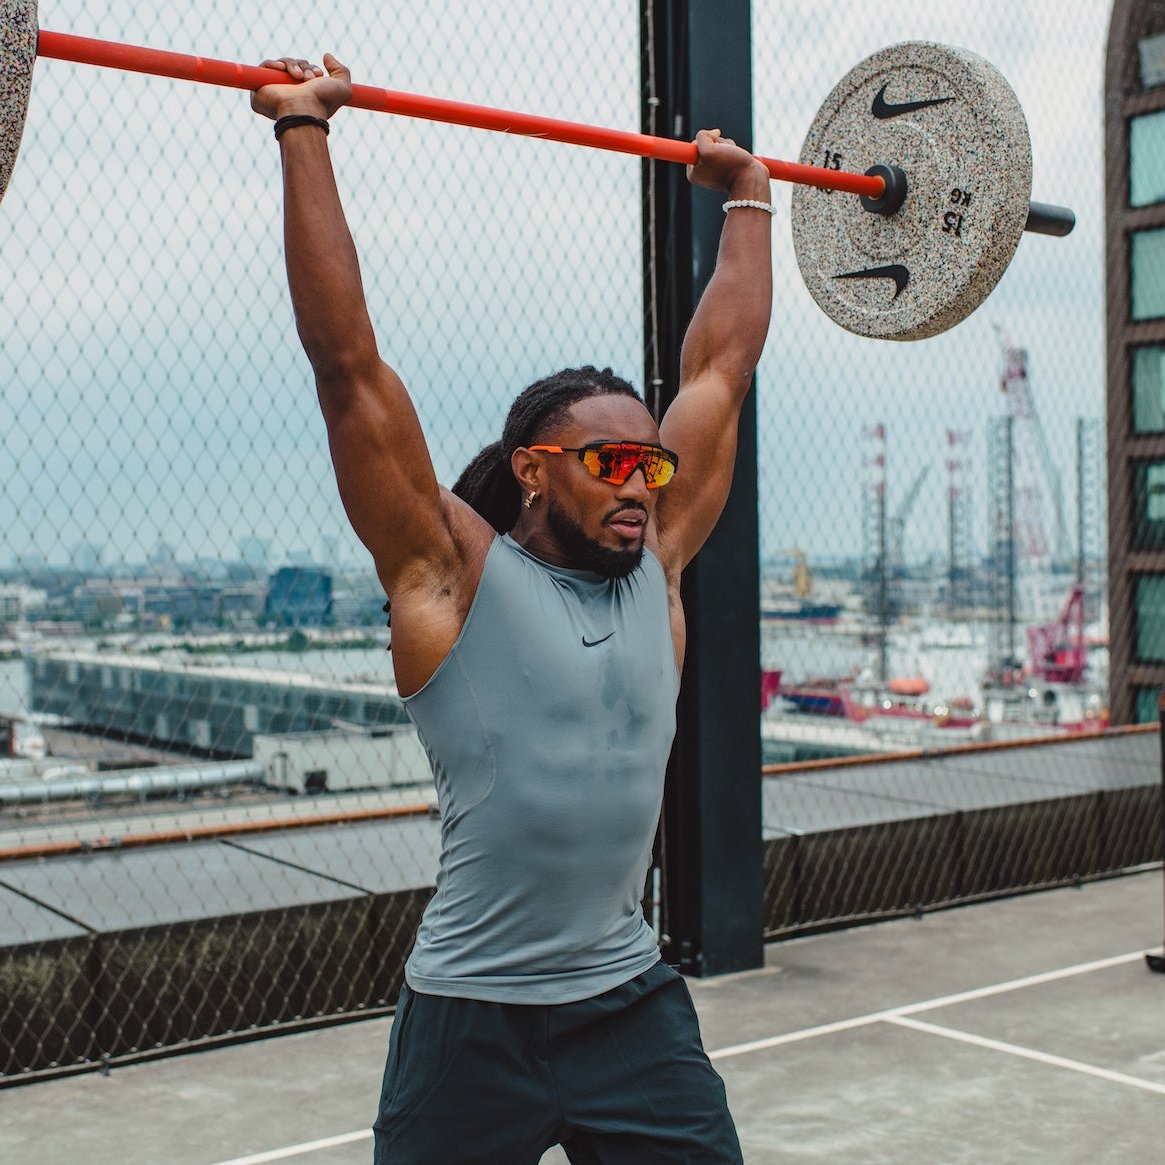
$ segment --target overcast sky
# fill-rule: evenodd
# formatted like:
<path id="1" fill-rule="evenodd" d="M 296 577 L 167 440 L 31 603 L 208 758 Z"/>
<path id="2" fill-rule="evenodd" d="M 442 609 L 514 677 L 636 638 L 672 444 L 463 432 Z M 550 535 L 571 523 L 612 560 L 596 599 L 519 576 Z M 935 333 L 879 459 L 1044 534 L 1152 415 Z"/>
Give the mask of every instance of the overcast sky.
<path id="1" fill-rule="evenodd" d="M 339 510 L 305 362 L 294 337 L 282 271 L 277 150 L 243 94 L 41 60 L 21 153 L 0 216 L 0 380 L 0 565 L 34 552 L 60 562 L 79 541 L 102 545 L 106 564 L 142 557 L 160 540 L 184 556 L 232 557 L 239 538 L 269 538 L 275 558 L 338 536 L 347 562 L 363 562 Z M 1032 132 L 1035 199 L 1072 204 L 1079 224 L 1068 240 L 1027 236 L 998 288 L 979 311 L 947 335 L 911 345 L 856 339 L 820 315 L 797 275 L 788 223 L 789 188 L 775 184 L 778 291 L 770 340 L 760 371 L 761 523 L 767 551 L 798 545 L 817 555 L 858 552 L 863 426 L 887 424 L 892 507 L 925 464 L 932 468 L 910 525 L 917 551 L 945 546 L 945 430 L 968 432 L 978 541 L 983 542 L 985 418 L 1000 411 L 998 328 L 1030 349 L 1033 386 L 1052 450 L 1072 494 L 1074 418 L 1103 415 L 1102 86 L 1108 3 L 1103 0 L 882 1 L 756 0 L 754 7 L 754 145 L 758 153 L 794 159 L 815 112 L 837 80 L 863 57 L 900 39 L 931 39 L 968 47 L 991 60 L 1016 90 Z M 607 363 L 641 383 L 639 163 L 615 155 L 352 111 L 339 114 L 331 140 L 383 349 L 414 390 L 440 475 L 448 481 L 477 447 L 496 436 L 505 407 L 521 385 L 566 363 Z M 359 81 L 628 129 L 638 128 L 639 76 L 637 6 L 614 0 L 489 0 L 408 4 L 339 1 L 298 13 L 282 5 L 196 0 L 186 5 L 65 0 L 40 4 L 41 27 L 248 62 L 276 52 L 340 53 Z"/>

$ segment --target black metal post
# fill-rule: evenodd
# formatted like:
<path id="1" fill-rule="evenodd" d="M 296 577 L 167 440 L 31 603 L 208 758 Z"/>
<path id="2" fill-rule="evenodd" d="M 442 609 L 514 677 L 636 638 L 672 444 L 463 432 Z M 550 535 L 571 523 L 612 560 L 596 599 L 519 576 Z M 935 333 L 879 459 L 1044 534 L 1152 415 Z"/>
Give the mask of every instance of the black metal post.
<path id="1" fill-rule="evenodd" d="M 957 556 L 956 528 L 957 512 L 957 498 L 953 466 L 954 458 L 948 456 L 948 552 L 947 607 L 948 617 L 953 620 L 959 607 L 956 598 Z"/>
<path id="2" fill-rule="evenodd" d="M 1086 496 L 1088 485 L 1086 458 L 1086 420 L 1078 416 L 1076 426 L 1077 452 L 1077 546 L 1076 580 L 1085 591 L 1086 551 L 1086 525 L 1085 518 L 1087 502 Z"/>
<path id="3" fill-rule="evenodd" d="M 683 577 L 682 591 L 687 621 L 687 648 L 676 741 L 669 767 L 662 834 L 665 913 L 665 957 L 689 974 L 709 976 L 763 965 L 762 912 L 759 578 L 755 396 L 750 395 L 741 420 L 733 491 L 715 532 Z M 750 149 L 752 136 L 750 0 L 641 0 L 645 132 L 691 140 L 698 129 L 716 127 Z M 690 187 L 681 166 L 644 162 L 645 380 L 649 402 L 659 417 L 677 393 L 682 335 L 714 267 L 723 218 L 723 196 Z"/>
<path id="4" fill-rule="evenodd" d="M 878 682 L 882 685 L 887 684 L 889 679 L 888 643 L 890 619 L 888 577 L 888 550 L 886 530 L 886 496 L 888 471 L 885 438 L 881 444 L 882 463 L 879 474 L 880 483 L 876 497 L 877 547 L 877 561 L 878 565 L 877 590 Z"/>
<path id="5" fill-rule="evenodd" d="M 1007 624 L 1008 668 L 1013 669 L 1019 665 L 1016 650 L 1016 625 L 1017 621 L 1016 600 L 1016 557 L 1014 474 L 1014 417 L 1008 416 L 1005 423 L 1006 457 L 1006 492 L 1005 496 L 1007 545 L 1006 552 L 1006 615 Z"/>
<path id="6" fill-rule="evenodd" d="M 1162 756 L 1161 814 L 1162 820 L 1162 829 L 1165 830 L 1165 693 L 1159 699 L 1158 710 Z M 1165 973 L 1165 937 L 1163 937 L 1161 952 L 1145 952 L 1146 963 L 1151 970 Z"/>

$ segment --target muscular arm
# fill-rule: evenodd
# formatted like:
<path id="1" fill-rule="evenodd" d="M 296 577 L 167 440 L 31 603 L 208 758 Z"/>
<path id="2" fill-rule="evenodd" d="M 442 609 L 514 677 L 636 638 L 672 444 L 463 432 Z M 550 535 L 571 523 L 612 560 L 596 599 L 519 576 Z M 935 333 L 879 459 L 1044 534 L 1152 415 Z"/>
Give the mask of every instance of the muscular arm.
<path id="1" fill-rule="evenodd" d="M 343 211 L 322 127 L 301 124 L 285 130 L 280 139 L 285 202 L 284 218 L 287 273 L 298 333 L 312 367 L 341 498 L 355 532 L 372 553 L 379 576 L 394 606 L 394 661 L 401 690 L 414 690 L 425 682 L 457 636 L 493 532 L 471 510 L 438 485 L 418 418 L 402 380 L 379 354 L 365 299 L 356 251 Z M 273 118 L 297 113 L 327 119 L 351 96 L 349 72 L 334 58 L 326 55 L 327 76 L 302 61 L 266 61 L 265 66 L 284 68 L 303 84 L 268 86 L 252 95 L 255 110 Z"/>
<path id="2" fill-rule="evenodd" d="M 726 213 L 716 266 L 687 331 L 682 349 L 679 391 L 661 423 L 661 441 L 680 455 L 680 471 L 660 496 L 657 510 L 661 555 L 672 573 L 683 569 L 708 537 L 724 506 L 731 483 L 740 413 L 767 335 L 772 304 L 771 215 L 765 210 L 738 208 Z M 769 173 L 754 157 L 712 131 L 701 131 L 697 138 L 699 162 L 688 171 L 691 182 L 725 192 L 726 198 L 769 202 Z"/>

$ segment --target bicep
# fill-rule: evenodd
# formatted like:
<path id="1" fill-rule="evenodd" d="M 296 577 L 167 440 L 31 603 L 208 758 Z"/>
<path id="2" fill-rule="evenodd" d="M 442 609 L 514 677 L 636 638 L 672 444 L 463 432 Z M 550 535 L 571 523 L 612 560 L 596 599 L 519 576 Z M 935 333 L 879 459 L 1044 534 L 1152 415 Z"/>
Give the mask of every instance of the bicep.
<path id="1" fill-rule="evenodd" d="M 446 512 L 419 419 L 409 396 L 397 373 L 381 361 L 366 371 L 317 378 L 321 407 L 327 428 L 329 447 L 341 500 L 354 531 L 373 556 L 382 579 L 387 583 L 416 559 L 448 553 L 449 532 Z"/>

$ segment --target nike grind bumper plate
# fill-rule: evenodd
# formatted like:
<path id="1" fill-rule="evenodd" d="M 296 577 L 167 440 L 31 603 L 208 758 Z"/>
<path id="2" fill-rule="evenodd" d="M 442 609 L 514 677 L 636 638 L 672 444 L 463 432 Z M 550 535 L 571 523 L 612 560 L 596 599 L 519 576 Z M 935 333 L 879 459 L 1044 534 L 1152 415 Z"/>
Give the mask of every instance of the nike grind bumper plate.
<path id="1" fill-rule="evenodd" d="M 0 126 L 0 197 L 5 192 L 14 166 L 26 119 L 31 89 L 33 69 L 36 55 L 37 29 L 36 4 L 31 0 L 12 0 L 4 5 L 4 11 L 0 17 Z"/>
<path id="2" fill-rule="evenodd" d="M 920 339 L 940 333 L 969 316 L 995 287 L 1014 254 L 1029 213 L 1032 173 L 1031 147 L 1026 121 L 1014 92 L 992 64 L 968 50 L 924 42 L 907 42 L 878 51 L 849 72 L 829 95 L 808 132 L 799 158 L 802 163 L 864 173 L 876 164 L 898 166 L 905 174 L 909 190 L 901 207 L 888 216 L 870 212 L 858 198 L 805 186 L 795 186 L 792 197 L 792 232 L 798 267 L 814 300 L 838 324 L 857 335 L 894 340 Z"/>

